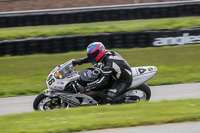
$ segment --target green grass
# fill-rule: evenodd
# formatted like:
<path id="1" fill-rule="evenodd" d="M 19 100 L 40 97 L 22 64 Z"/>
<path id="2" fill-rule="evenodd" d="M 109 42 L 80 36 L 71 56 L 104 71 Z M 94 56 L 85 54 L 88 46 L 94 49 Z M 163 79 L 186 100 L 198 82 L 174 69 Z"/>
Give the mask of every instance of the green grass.
<path id="1" fill-rule="evenodd" d="M 199 59 L 200 55 L 200 44 L 196 45 L 190 45 L 171 47 L 157 47 L 143 48 L 121 49 L 113 49 L 122 55 L 129 63 L 131 67 L 146 66 L 157 66 L 158 70 L 154 78 L 147 82 L 150 85 L 157 85 L 170 84 L 181 83 L 196 82 L 200 82 L 200 63 Z M 73 52 L 58 54 L 45 54 L 41 55 L 39 54 L 35 55 L 19 56 L 4 57 L 0 57 L 0 97 L 18 96 L 25 95 L 39 94 L 41 92 L 46 88 L 46 84 L 45 80 L 50 72 L 54 67 L 67 61 L 73 58 L 78 59 L 86 56 L 85 50 L 80 52 Z M 87 65 L 77 66 L 77 70 L 80 70 L 86 67 L 91 67 L 91 64 L 85 64 Z"/>
<path id="2" fill-rule="evenodd" d="M 148 125 L 180 122 L 191 121 L 200 121 L 200 99 L 188 99 L 184 100 L 169 101 L 153 102 L 148 102 L 150 103 L 143 102 L 135 104 L 114 105 L 110 106 L 98 106 L 82 107 L 72 108 L 68 110 L 59 110 L 44 112 L 35 112 L 20 114 L 14 114 L 10 115 L 0 116 L 0 128 L 2 133 L 56 133 L 65 133 L 81 131 L 101 129 L 123 127 L 127 127 L 143 125 Z"/>
<path id="3" fill-rule="evenodd" d="M 91 23 L 79 24 L 71 24 L 61 25 L 41 26 L 24 27 L 8 28 L 1 28 L 0 31 L 0 40 L 11 39 L 23 38 L 40 37 L 52 36 L 69 35 L 87 34 L 100 33 L 107 32 L 128 31 L 146 30 L 149 29 L 162 29 L 160 28 L 170 29 L 186 27 L 200 26 L 200 16 L 195 16 L 197 17 L 190 17 L 170 18 L 153 19 L 135 20 L 122 21 L 102 22 Z"/>

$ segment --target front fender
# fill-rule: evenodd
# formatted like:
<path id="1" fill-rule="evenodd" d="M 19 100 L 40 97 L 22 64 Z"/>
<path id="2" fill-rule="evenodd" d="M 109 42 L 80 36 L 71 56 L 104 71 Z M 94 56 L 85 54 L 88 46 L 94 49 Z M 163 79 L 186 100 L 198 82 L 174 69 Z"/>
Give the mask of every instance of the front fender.
<path id="1" fill-rule="evenodd" d="M 43 91 L 43 94 L 49 97 L 57 97 L 61 95 L 72 95 L 64 91 L 60 91 L 48 89 L 47 89 Z"/>
<path id="2" fill-rule="evenodd" d="M 43 91 L 43 94 L 49 97 L 52 97 L 53 93 L 53 91 L 51 89 L 47 89 Z"/>

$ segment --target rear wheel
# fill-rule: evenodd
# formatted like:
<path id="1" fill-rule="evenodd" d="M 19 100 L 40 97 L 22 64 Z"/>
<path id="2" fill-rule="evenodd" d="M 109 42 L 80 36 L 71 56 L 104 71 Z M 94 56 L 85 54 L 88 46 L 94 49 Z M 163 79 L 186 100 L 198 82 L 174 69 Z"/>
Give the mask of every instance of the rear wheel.
<path id="1" fill-rule="evenodd" d="M 34 110 L 45 111 L 56 109 L 62 108 L 66 107 L 66 105 L 64 101 L 62 99 L 58 98 L 52 98 L 47 96 L 42 93 L 36 97 L 33 104 L 33 108 Z"/>
<path id="2" fill-rule="evenodd" d="M 151 91 L 148 85 L 147 84 L 143 84 L 135 88 L 129 88 L 129 90 L 123 94 L 126 96 L 125 103 L 135 103 L 141 101 L 149 101 L 149 100 L 151 96 Z"/>

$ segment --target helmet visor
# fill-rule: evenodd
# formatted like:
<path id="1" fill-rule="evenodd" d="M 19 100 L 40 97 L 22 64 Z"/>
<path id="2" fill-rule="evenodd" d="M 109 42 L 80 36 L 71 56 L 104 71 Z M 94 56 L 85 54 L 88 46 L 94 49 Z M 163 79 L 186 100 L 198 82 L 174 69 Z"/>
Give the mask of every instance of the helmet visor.
<path id="1" fill-rule="evenodd" d="M 93 64 L 97 63 L 96 57 L 97 57 L 100 52 L 101 51 L 97 50 L 95 52 L 87 54 L 89 61 Z"/>

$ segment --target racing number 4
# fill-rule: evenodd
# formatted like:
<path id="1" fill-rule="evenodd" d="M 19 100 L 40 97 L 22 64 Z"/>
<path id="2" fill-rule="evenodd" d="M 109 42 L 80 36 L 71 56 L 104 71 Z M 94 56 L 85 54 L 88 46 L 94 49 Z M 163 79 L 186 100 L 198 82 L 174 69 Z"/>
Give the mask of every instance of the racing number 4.
<path id="1" fill-rule="evenodd" d="M 140 73 L 141 74 L 145 72 L 147 70 L 143 68 L 138 68 L 138 70 Z"/>

